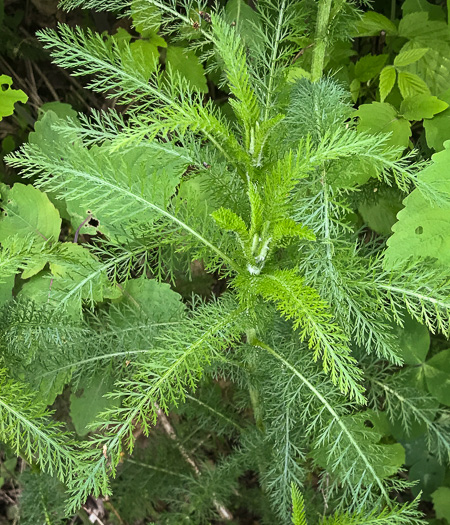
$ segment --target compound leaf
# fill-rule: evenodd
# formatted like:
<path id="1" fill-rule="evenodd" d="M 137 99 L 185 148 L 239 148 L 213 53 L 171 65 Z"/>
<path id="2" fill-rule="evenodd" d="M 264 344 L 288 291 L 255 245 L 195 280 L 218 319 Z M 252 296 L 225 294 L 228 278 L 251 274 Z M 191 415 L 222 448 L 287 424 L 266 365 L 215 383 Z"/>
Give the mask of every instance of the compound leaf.
<path id="1" fill-rule="evenodd" d="M 358 60 L 355 66 L 355 72 L 356 78 L 362 82 L 366 82 L 374 78 L 379 74 L 386 62 L 388 55 L 384 54 L 379 55 L 367 55 Z"/>
<path id="2" fill-rule="evenodd" d="M 380 93 L 380 99 L 382 103 L 389 94 L 394 86 L 396 79 L 396 74 L 397 76 L 396 70 L 394 66 L 386 66 L 380 73 L 379 87 Z"/>
<path id="3" fill-rule="evenodd" d="M 430 91 L 426 83 L 417 75 L 413 73 L 406 71 L 399 71 L 398 76 L 398 85 L 401 95 L 405 98 L 412 97 L 421 94 L 430 95 Z"/>
<path id="4" fill-rule="evenodd" d="M 417 61 L 421 58 L 428 52 L 429 48 L 417 48 L 413 49 L 402 50 L 395 58 L 394 61 L 394 67 L 401 67 L 406 66 L 413 63 Z"/>
<path id="5" fill-rule="evenodd" d="M 437 97 L 423 94 L 404 99 L 400 107 L 400 112 L 406 120 L 415 120 L 430 119 L 436 114 L 441 112 L 448 108 L 448 103 L 438 99 Z"/>

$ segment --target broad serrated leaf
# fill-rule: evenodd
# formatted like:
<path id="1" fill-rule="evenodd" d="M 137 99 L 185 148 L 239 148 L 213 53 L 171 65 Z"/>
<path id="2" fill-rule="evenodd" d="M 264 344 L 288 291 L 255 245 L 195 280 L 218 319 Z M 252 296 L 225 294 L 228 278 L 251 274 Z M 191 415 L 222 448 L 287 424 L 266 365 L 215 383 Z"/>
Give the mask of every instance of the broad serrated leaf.
<path id="1" fill-rule="evenodd" d="M 121 302 L 125 302 L 131 306 L 137 307 L 144 312 L 145 316 L 155 323 L 165 323 L 177 321 L 183 314 L 185 308 L 181 300 L 181 296 L 170 288 L 170 284 L 161 283 L 154 279 L 142 278 L 128 280 L 124 285 L 120 287 L 122 292 Z"/>
<path id="2" fill-rule="evenodd" d="M 398 86 L 401 94 L 403 98 L 411 97 L 422 94 L 430 95 L 430 91 L 426 83 L 417 75 L 413 73 L 406 71 L 398 71 Z"/>
<path id="3" fill-rule="evenodd" d="M 357 36 L 378 36 L 383 30 L 389 35 L 397 35 L 397 28 L 394 23 L 385 16 L 380 13 L 369 11 L 364 13 L 356 25 L 357 31 Z"/>
<path id="4" fill-rule="evenodd" d="M 355 102 L 358 100 L 361 87 L 361 82 L 356 78 L 354 79 L 353 79 L 349 87 L 353 102 L 357 103 Z"/>
<path id="5" fill-rule="evenodd" d="M 429 47 L 430 41 L 437 40 L 448 40 L 448 28 L 445 21 L 435 21 L 429 20 L 429 14 L 426 12 L 415 12 L 405 15 L 400 21 L 398 29 L 399 36 L 425 44 L 421 47 Z"/>
<path id="6" fill-rule="evenodd" d="M 380 101 L 384 102 L 385 98 L 389 95 L 395 83 L 396 79 L 396 70 L 394 66 L 387 66 L 383 68 L 380 74 L 379 86 L 380 94 Z"/>
<path id="7" fill-rule="evenodd" d="M 401 50 L 398 55 L 394 58 L 394 67 L 401 67 L 406 66 L 415 62 L 422 58 L 429 50 L 429 48 L 417 48 L 413 49 Z"/>
<path id="8" fill-rule="evenodd" d="M 448 108 L 448 104 L 434 96 L 426 95 L 418 95 L 404 99 L 400 107 L 400 112 L 406 120 L 416 120 L 429 119 Z"/>
<path id="9" fill-rule="evenodd" d="M 158 66 L 159 58 L 159 51 L 157 46 L 150 41 L 146 40 L 138 40 L 130 44 L 130 51 L 134 64 L 139 64 L 139 68 L 145 78 L 150 79 L 151 75 L 155 72 Z M 128 63 L 127 67 L 133 68 L 133 63 Z"/>
<path id="10" fill-rule="evenodd" d="M 17 90 L 10 87 L 13 82 L 10 76 L 4 75 L 0 75 L 0 121 L 4 117 L 12 115 L 14 111 L 14 103 L 19 102 L 26 103 L 29 97 L 21 90 Z"/>
<path id="11" fill-rule="evenodd" d="M 415 189 L 404 201 L 405 208 L 398 213 L 398 221 L 392 228 L 394 233 L 387 241 L 388 247 L 385 254 L 384 264 L 386 268 L 392 268 L 396 265 L 406 262 L 410 258 L 423 258 L 427 257 L 434 258 L 439 265 L 447 266 L 450 259 L 450 238 L 448 234 L 450 230 L 450 142 L 447 142 L 445 150 L 432 156 L 433 163 L 420 173 L 420 180 L 438 194 L 448 198 L 441 198 L 438 203 L 431 203 L 424 196 L 419 189 Z"/>
<path id="12" fill-rule="evenodd" d="M 39 109 L 39 113 L 42 118 L 42 114 L 44 114 L 49 111 L 51 111 L 60 119 L 65 119 L 68 117 L 71 119 L 77 119 L 77 113 L 70 104 L 64 103 L 57 101 L 53 102 L 48 102 L 43 104 Z"/>
<path id="13" fill-rule="evenodd" d="M 367 55 L 358 60 L 355 65 L 355 75 L 358 80 L 362 82 L 366 82 L 376 77 L 380 72 L 383 68 L 386 62 L 388 55 L 384 54 L 379 55 Z"/>
<path id="14" fill-rule="evenodd" d="M 358 210 L 364 221 L 369 227 L 372 230 L 381 235 L 390 235 L 393 224 L 395 224 L 397 214 L 402 208 L 401 198 L 396 194 L 391 194 L 391 192 L 387 192 L 386 194 L 380 195 L 375 195 L 373 199 L 367 200 L 359 205 Z"/>
<path id="15" fill-rule="evenodd" d="M 387 146 L 401 146 L 405 148 L 408 146 L 411 130 L 409 122 L 399 115 L 396 109 L 391 105 L 387 103 L 373 102 L 370 104 L 364 104 L 359 107 L 355 114 L 359 117 L 358 127 L 358 131 L 370 133 L 374 134 L 379 133 L 391 133 L 391 136 L 387 142 Z"/>
<path id="16" fill-rule="evenodd" d="M 225 18 L 227 22 L 234 25 L 242 38 L 248 46 L 257 45 L 261 40 L 261 38 L 257 31 L 255 31 L 255 27 L 260 27 L 262 23 L 259 14 L 253 9 L 243 0 L 228 0 L 225 9 Z"/>
<path id="17" fill-rule="evenodd" d="M 450 82 L 450 39 L 439 39 L 425 42 L 413 40 L 408 42 L 403 46 L 402 50 L 413 50 L 428 47 L 428 52 L 423 55 L 419 60 L 405 67 L 405 70 L 418 76 L 426 83 L 432 95 L 440 96 L 443 92 L 447 90 Z"/>
<path id="18" fill-rule="evenodd" d="M 61 225 L 61 219 L 57 210 L 50 201 L 46 194 L 31 185 L 25 185 L 17 183 L 11 188 L 0 184 L 0 193 L 1 197 L 0 206 L 0 243 L 6 248 L 15 242 L 16 237 L 24 239 L 32 239 L 35 246 L 42 245 L 48 241 L 57 241 L 60 233 Z M 43 255 L 34 258 L 28 263 L 22 274 L 23 279 L 29 278 L 41 271 L 49 259 Z"/>
<path id="19" fill-rule="evenodd" d="M 167 47 L 166 64 L 174 71 L 178 73 L 187 80 L 192 88 L 202 93 L 207 93 L 208 89 L 204 69 L 198 58 L 192 50 L 189 50 L 182 47 L 172 46 Z"/>
<path id="20" fill-rule="evenodd" d="M 450 406 L 450 349 L 440 352 L 430 359 L 424 364 L 424 372 L 428 389 L 433 396 L 441 403 L 447 406 Z"/>
<path id="21" fill-rule="evenodd" d="M 426 0 L 405 0 L 402 5 L 403 16 L 413 13 L 420 12 L 427 12 L 429 20 L 445 20 L 445 14 L 443 9 L 440 5 L 436 5 L 432 4 Z"/>
<path id="22" fill-rule="evenodd" d="M 91 307 L 95 302 L 100 302 L 107 298 L 114 298 L 120 295 L 119 287 L 113 287 L 107 277 L 105 265 L 91 254 L 88 249 L 80 245 L 72 243 L 64 243 L 58 246 L 59 252 L 50 263 L 50 272 L 44 272 L 29 279 L 22 287 L 19 296 L 33 301 L 40 305 L 48 304 L 58 309 L 66 309 L 72 315 L 79 316 L 85 300 Z"/>
<path id="23" fill-rule="evenodd" d="M 430 119 L 424 121 L 424 125 L 427 143 L 430 148 L 434 148 L 436 151 L 440 151 L 444 149 L 444 142 L 450 139 L 450 109 L 446 109 L 446 110 Z M 450 104 L 450 89 L 440 96 L 441 99 Z"/>

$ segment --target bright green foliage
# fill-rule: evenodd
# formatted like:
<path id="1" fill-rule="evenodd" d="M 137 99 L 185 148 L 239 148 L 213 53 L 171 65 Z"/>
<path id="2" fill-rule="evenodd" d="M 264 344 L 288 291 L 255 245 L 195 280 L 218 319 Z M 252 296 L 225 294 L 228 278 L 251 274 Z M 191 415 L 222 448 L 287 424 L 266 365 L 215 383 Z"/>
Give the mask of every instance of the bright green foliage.
<path id="1" fill-rule="evenodd" d="M 430 119 L 436 114 L 441 112 L 448 108 L 448 104 L 447 103 L 432 96 L 424 95 L 417 95 L 410 98 L 406 98 L 402 103 L 400 107 L 400 112 L 406 120 L 421 120 L 425 118 Z"/>
<path id="2" fill-rule="evenodd" d="M 17 454 L 22 454 L 29 461 L 36 461 L 43 471 L 55 476 L 65 483 L 71 482 L 77 475 L 82 475 L 83 461 L 81 451 L 76 443 L 62 430 L 62 426 L 52 421 L 49 414 L 41 404 L 34 402 L 33 395 L 16 382 L 8 379 L 5 370 L 1 371 L 1 388 L 0 411 L 1 416 L 0 433 L 2 441 L 9 444 Z"/>
<path id="3" fill-rule="evenodd" d="M 414 49 L 402 51 L 395 57 L 394 62 L 394 66 L 399 67 L 406 66 L 411 64 L 419 60 L 428 52 L 429 48 L 416 48 Z"/>
<path id="4" fill-rule="evenodd" d="M 380 76 L 379 86 L 380 94 L 380 98 L 381 102 L 385 102 L 384 101 L 391 91 L 395 84 L 396 79 L 397 75 L 395 67 L 391 66 L 387 66 L 381 71 Z"/>
<path id="5" fill-rule="evenodd" d="M 26 103 L 29 97 L 21 90 L 12 89 L 11 86 L 13 82 L 10 76 L 4 75 L 0 75 L 0 121 L 5 117 L 13 114 L 14 110 L 14 103 L 19 102 Z"/>
<path id="6" fill-rule="evenodd" d="M 330 62 L 330 70 L 335 71 L 343 68 L 339 76 L 349 86 L 354 101 L 363 103 L 363 107 L 373 100 L 392 105 L 405 120 L 417 122 L 423 121 L 428 146 L 437 150 L 443 149 L 443 142 L 449 138 L 447 117 L 445 113 L 446 95 L 450 81 L 450 39 L 446 19 L 446 13 L 442 5 L 435 5 L 423 0 L 404 0 L 401 7 L 403 16 L 399 14 L 398 3 L 391 2 L 390 9 L 391 20 L 379 12 L 366 11 L 357 22 L 355 35 L 360 37 L 358 48 L 364 53 L 354 65 L 350 60 L 350 54 L 339 56 Z M 377 105 L 379 112 L 366 110 L 364 117 L 366 127 L 376 129 L 380 122 L 381 112 L 386 113 L 386 124 L 392 123 L 392 140 L 405 147 L 409 147 L 406 137 L 401 141 L 399 130 L 398 118 L 393 112 L 389 121 L 386 109 Z M 375 38 L 370 46 L 368 37 L 380 37 L 382 38 L 375 47 Z M 389 11 L 387 4 L 383 6 L 386 15 Z M 403 121 L 404 132 L 406 135 L 406 122 Z M 385 67 L 376 67 L 381 64 Z"/>
<path id="7" fill-rule="evenodd" d="M 421 513 L 416 510 L 414 504 L 404 504 L 403 506 L 390 509 L 384 509 L 381 513 L 374 511 L 368 515 L 365 513 L 351 515 L 347 513 L 343 515 L 336 515 L 323 521 L 323 525 L 407 525 L 418 525 L 424 523 Z"/>
<path id="8" fill-rule="evenodd" d="M 228 2 L 223 9 L 189 1 L 67 0 L 63 6 L 127 11 L 143 38 L 138 40 L 122 30 L 109 37 L 66 25 L 41 31 L 38 36 L 57 64 L 88 80 L 86 85 L 123 108 L 61 118 L 49 109 L 37 123 L 29 141 L 6 160 L 33 184 L 0 189 L 9 209 L 0 220 L 0 276 L 4 290 L 0 343 L 4 379 L 0 394 L 4 413 L 2 438 L 47 473 L 56 473 L 67 488 L 67 512 L 76 512 L 89 496 L 117 494 L 120 508 L 128 508 L 133 476 L 142 480 L 141 508 L 128 509 L 134 519 L 177 524 L 231 520 L 229 509 L 247 508 L 265 523 L 305 523 L 306 516 L 326 524 L 423 524 L 416 501 L 400 506 L 396 497 L 413 486 L 401 475 L 408 439 L 422 434 L 438 465 L 448 459 L 450 440 L 446 405 L 448 393 L 424 386 L 442 352 L 422 365 L 429 347 L 428 330 L 449 336 L 450 307 L 448 274 L 434 246 L 414 244 L 415 235 L 429 242 L 427 228 L 401 235 L 405 223 L 446 211 L 448 189 L 443 181 L 449 150 L 436 154 L 430 167 L 402 150 L 410 144 L 411 120 L 435 115 L 447 107 L 411 68 L 431 52 L 419 39 L 414 52 L 406 48 L 389 70 L 385 54 L 359 60 L 354 69 L 359 83 L 369 82 L 381 72 L 385 98 L 396 80 L 405 99 L 400 112 L 386 101 L 362 105 L 355 114 L 346 89 L 332 78 L 307 79 L 321 76 L 327 48 L 356 17 L 352 2 L 260 1 L 254 9 L 241 0 Z M 388 246 L 360 230 L 355 213 L 371 218 L 368 203 L 376 188 L 391 186 L 399 202 L 409 192 Z M 70 421 L 79 439 L 69 438 L 42 408 L 70 388 Z M 298 79 L 298 46 L 308 40 L 304 19 L 316 22 L 315 49 L 306 74 Z M 184 284 L 198 273 L 216 283 L 206 299 L 182 292 Z M 368 35 L 383 25 L 395 36 L 394 23 L 369 15 L 359 25 Z M 223 107 L 205 94 L 217 78 L 229 104 Z M 61 218 L 51 202 L 61 201 L 66 230 L 58 241 Z M 255 472 L 255 489 L 242 491 L 242 478 Z M 376 230 L 388 235 L 396 210 Z M 231 443 L 221 459 L 215 456 L 220 439 Z M 397 31 L 412 40 L 411 26 L 402 24 Z M 412 349 L 406 331 L 416 334 L 418 346 Z M 147 436 L 145 449 L 135 436 Z M 444 246 L 448 239 L 435 224 Z"/>
<path id="9" fill-rule="evenodd" d="M 305 508 L 303 495 L 295 484 L 292 484 L 291 494 L 292 496 L 292 523 L 295 525 L 307 525 L 305 517 Z"/>

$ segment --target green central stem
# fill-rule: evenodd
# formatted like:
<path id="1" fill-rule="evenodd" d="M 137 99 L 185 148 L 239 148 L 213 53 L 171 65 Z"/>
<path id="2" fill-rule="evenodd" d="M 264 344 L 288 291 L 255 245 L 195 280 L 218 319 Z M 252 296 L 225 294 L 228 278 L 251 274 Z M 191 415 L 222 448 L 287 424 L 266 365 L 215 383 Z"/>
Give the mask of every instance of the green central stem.
<path id="1" fill-rule="evenodd" d="M 255 349 L 252 356 L 251 355 L 249 370 L 249 393 L 254 415 L 255 420 L 257 428 L 261 431 L 264 432 L 265 429 L 263 417 L 263 409 L 261 404 L 260 393 L 258 388 L 253 382 L 251 377 L 251 373 L 257 368 L 258 364 L 256 350 L 256 331 L 253 329 L 249 329 L 246 334 L 247 338 L 247 342 L 251 345 L 255 347 Z"/>
<path id="2" fill-rule="evenodd" d="M 311 80 L 314 82 L 319 80 L 323 73 L 326 49 L 327 45 L 327 35 L 332 2 L 332 0 L 319 0 L 318 12 L 316 26 L 315 41 L 312 60 L 311 73 Z"/>

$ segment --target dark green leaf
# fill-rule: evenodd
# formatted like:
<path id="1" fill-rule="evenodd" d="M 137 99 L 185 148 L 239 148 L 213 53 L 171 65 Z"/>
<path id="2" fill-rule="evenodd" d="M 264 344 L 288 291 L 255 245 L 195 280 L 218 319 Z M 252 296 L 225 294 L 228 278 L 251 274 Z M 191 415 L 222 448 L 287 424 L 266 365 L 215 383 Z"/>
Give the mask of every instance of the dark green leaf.
<path id="1" fill-rule="evenodd" d="M 450 406 L 450 349 L 440 352 L 425 363 L 424 370 L 428 389 L 433 396 L 441 403 L 447 406 Z"/>
<path id="2" fill-rule="evenodd" d="M 355 74 L 356 78 L 362 82 L 366 82 L 376 77 L 380 72 L 383 68 L 386 62 L 388 55 L 383 54 L 381 55 L 367 55 L 358 60 L 355 66 Z"/>

